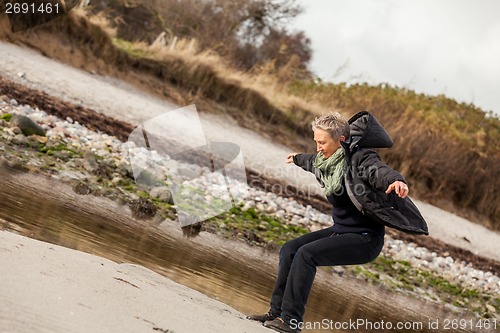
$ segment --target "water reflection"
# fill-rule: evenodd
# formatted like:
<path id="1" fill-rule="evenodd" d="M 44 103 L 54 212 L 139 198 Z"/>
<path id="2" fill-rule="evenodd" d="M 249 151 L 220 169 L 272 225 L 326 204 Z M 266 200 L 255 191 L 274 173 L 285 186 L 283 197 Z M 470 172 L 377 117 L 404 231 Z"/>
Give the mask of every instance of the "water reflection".
<path id="1" fill-rule="evenodd" d="M 132 219 L 128 209 L 101 198 L 77 195 L 68 187 L 55 188 L 53 182 L 43 177 L 26 175 L 2 175 L 0 179 L 0 227 L 17 232 L 29 237 L 97 255 L 119 262 L 131 262 L 143 265 L 180 283 L 230 305 L 244 313 L 267 311 L 268 298 L 271 293 L 276 271 L 276 263 L 255 250 L 247 255 L 238 243 L 220 241 L 214 236 L 199 237 L 193 240 L 184 238 L 174 223 L 167 223 L 157 228 L 146 222 Z M 425 327 L 414 332 L 432 332 L 426 328 L 429 311 L 409 311 L 398 307 L 397 294 L 389 294 L 384 297 L 369 294 L 361 290 L 344 289 L 341 281 L 336 283 L 315 283 L 310 298 L 305 321 L 320 321 L 325 318 L 340 321 L 347 321 L 354 318 L 363 318 L 373 322 L 388 321 L 422 321 Z M 432 314 L 437 318 L 443 318 L 448 315 L 440 309 Z M 341 279 L 335 276 L 323 274 L 326 279 Z M 382 332 L 391 330 L 377 330 Z"/>

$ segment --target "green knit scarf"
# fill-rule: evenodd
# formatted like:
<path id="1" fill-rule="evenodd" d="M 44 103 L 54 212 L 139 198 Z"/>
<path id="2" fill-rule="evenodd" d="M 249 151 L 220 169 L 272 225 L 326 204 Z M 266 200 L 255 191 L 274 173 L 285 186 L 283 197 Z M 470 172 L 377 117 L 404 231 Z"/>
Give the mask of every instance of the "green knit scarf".
<path id="1" fill-rule="evenodd" d="M 325 159 L 321 153 L 318 153 L 313 164 L 313 166 L 321 171 L 321 179 L 325 186 L 326 195 L 329 195 L 335 192 L 339 192 L 341 188 L 342 184 L 342 179 L 344 174 L 345 158 L 345 154 L 344 150 L 341 146 L 340 148 L 336 150 L 334 154 L 327 159 Z"/>

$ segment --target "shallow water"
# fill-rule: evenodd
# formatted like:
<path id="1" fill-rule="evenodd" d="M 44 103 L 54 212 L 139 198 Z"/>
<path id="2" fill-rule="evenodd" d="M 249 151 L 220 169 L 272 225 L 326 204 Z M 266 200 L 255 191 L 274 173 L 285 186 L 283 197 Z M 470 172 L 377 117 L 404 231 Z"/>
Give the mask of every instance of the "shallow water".
<path id="1" fill-rule="evenodd" d="M 184 238 L 174 222 L 166 222 L 157 227 L 149 221 L 138 221 L 131 218 L 127 207 L 117 205 L 106 199 L 77 195 L 68 187 L 56 186 L 54 182 L 42 177 L 0 173 L 0 227 L 36 239 L 101 256 L 117 262 L 131 262 L 143 265 L 182 284 L 220 300 L 246 314 L 267 311 L 269 297 L 271 293 L 276 271 L 276 256 L 270 256 L 259 250 L 248 248 L 235 242 L 223 241 L 212 235 L 203 235 L 194 239 Z M 316 282 L 310 297 L 305 320 L 316 323 L 321 332 L 333 331 L 422 332 L 443 332 L 429 328 L 429 320 L 452 318 L 447 312 L 425 303 L 419 304 L 426 307 L 426 311 L 415 307 L 409 310 L 398 307 L 399 295 L 392 293 L 373 294 L 373 288 L 354 287 L 343 287 L 343 278 L 320 271 L 321 282 Z M 416 329 L 395 330 L 395 324 L 399 322 L 421 322 L 423 326 Z M 363 318 L 366 323 L 355 329 L 348 323 Z M 329 320 L 335 320 L 339 326 L 343 321 L 345 329 L 337 330 Z M 394 327 L 390 331 L 387 322 L 392 322 Z M 368 330 L 366 320 L 374 327 Z"/>

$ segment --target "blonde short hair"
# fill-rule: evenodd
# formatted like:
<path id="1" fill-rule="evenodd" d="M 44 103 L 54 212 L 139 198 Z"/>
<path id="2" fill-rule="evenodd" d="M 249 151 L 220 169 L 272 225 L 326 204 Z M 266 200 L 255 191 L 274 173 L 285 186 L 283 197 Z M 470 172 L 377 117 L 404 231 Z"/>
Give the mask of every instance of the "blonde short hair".
<path id="1" fill-rule="evenodd" d="M 337 112 L 333 113 L 334 112 L 327 114 L 320 117 L 316 117 L 311 124 L 313 132 L 318 128 L 329 132 L 334 140 L 337 140 L 343 135 L 347 141 L 350 135 L 350 127 L 347 121 L 343 118 L 341 114 Z"/>

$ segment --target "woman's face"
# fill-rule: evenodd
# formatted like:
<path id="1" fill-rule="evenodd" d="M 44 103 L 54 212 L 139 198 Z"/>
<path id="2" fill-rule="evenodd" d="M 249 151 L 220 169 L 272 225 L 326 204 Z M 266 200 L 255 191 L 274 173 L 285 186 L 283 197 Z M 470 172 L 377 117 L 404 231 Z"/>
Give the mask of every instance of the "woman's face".
<path id="1" fill-rule="evenodd" d="M 330 134 L 330 133 L 322 129 L 317 128 L 314 132 L 314 140 L 316 143 L 318 153 L 322 153 L 323 157 L 326 159 L 333 155 L 334 152 L 341 146 L 339 141 L 343 140 L 344 136 L 341 136 L 340 140 L 334 140 Z"/>

